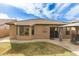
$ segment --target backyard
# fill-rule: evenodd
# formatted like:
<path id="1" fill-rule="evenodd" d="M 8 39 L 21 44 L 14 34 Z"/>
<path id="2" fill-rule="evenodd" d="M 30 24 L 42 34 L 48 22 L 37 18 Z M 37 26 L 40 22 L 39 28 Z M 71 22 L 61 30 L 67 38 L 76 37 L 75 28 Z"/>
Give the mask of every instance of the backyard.
<path id="1" fill-rule="evenodd" d="M 5 43 L 0 43 L 0 55 L 3 56 L 77 56 L 75 54 L 68 50 L 64 48 L 54 44 L 46 42 L 38 42 L 24 43 L 13 43 L 3 42 Z M 7 50 L 6 51 L 6 49 L 7 49 Z"/>

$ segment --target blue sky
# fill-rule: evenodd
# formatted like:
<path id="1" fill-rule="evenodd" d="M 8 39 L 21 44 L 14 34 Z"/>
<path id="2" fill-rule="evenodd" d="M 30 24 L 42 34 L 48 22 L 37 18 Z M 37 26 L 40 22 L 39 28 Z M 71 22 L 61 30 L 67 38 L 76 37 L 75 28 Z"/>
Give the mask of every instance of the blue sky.
<path id="1" fill-rule="evenodd" d="M 30 3 L 22 2 L 24 3 L 16 2 L 11 3 L 7 2 L 0 2 L 0 18 L 7 18 L 11 19 L 24 20 L 31 19 L 40 18 L 44 18 L 50 20 L 62 21 L 66 22 L 75 20 L 79 19 L 79 4 L 77 3 Z"/>

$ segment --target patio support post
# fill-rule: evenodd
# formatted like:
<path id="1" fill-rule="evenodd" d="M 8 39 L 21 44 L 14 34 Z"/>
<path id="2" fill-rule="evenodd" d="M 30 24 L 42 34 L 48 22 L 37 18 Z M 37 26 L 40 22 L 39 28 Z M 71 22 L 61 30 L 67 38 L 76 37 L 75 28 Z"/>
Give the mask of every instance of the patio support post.
<path id="1" fill-rule="evenodd" d="M 71 37 L 71 42 L 73 42 L 75 38 L 75 34 L 73 30 L 71 29 L 72 27 L 70 29 L 70 37 L 71 35 L 70 39 Z"/>
<path id="2" fill-rule="evenodd" d="M 32 27 L 33 26 L 29 27 L 29 35 L 32 36 Z"/>
<path id="3" fill-rule="evenodd" d="M 77 27 L 75 27 L 76 29 L 75 39 L 75 43 L 76 45 L 76 41 L 78 40 L 78 32 Z"/>
<path id="4" fill-rule="evenodd" d="M 75 42 L 76 36 L 76 30 L 72 30 L 71 31 L 71 42 Z M 76 27 L 74 28 L 76 29 Z"/>
<path id="5" fill-rule="evenodd" d="M 62 36 L 63 38 L 62 33 L 63 35 L 62 30 L 63 28 L 61 28 L 63 27 L 59 28 L 59 41 L 62 41 Z"/>
<path id="6" fill-rule="evenodd" d="M 78 33 L 77 26 L 76 28 L 75 26 L 76 30 L 76 36 Z"/>
<path id="7" fill-rule="evenodd" d="M 71 43 L 73 41 L 72 34 L 72 29 L 71 28 L 73 27 L 70 27 L 70 35 Z"/>

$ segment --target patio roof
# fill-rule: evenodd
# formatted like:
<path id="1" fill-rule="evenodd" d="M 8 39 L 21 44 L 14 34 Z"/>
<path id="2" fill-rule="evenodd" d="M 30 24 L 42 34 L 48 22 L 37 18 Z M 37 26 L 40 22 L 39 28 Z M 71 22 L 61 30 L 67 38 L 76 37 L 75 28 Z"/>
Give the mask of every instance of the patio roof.
<path id="1" fill-rule="evenodd" d="M 69 24 L 61 26 L 59 27 L 75 27 L 79 26 L 79 23 L 72 23 L 70 24 Z"/>

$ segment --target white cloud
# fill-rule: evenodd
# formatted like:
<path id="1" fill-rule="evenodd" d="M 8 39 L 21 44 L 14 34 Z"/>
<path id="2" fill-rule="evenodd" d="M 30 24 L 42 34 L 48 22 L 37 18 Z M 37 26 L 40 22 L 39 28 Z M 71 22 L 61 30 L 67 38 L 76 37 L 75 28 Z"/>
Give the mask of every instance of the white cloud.
<path id="1" fill-rule="evenodd" d="M 78 14 L 79 12 L 79 5 L 73 8 L 67 13 L 65 14 L 69 16 L 66 16 L 66 18 L 72 19 L 70 18 L 74 17 L 74 15 Z M 71 16 L 72 17 L 70 17 L 70 16 Z"/>
<path id="2" fill-rule="evenodd" d="M 24 10 L 26 10 L 26 11 L 28 14 L 34 14 L 35 15 L 43 18 L 43 15 L 45 15 L 45 13 L 46 13 L 47 16 L 48 11 L 47 8 L 43 8 L 42 3 L 39 3 L 39 4 L 38 3 L 28 3 L 25 6 Z M 42 12 L 39 11 L 41 10 Z M 43 13 L 44 11 L 45 13 Z M 46 13 L 47 10 L 47 13 Z"/>
<path id="3" fill-rule="evenodd" d="M 73 20 L 78 18 L 74 16 L 79 13 L 79 5 L 73 8 L 67 13 L 65 14 L 65 18 L 69 20 Z"/>
<path id="4" fill-rule="evenodd" d="M 1 13 L 0 14 L 0 18 L 5 19 L 9 19 L 8 15 Z"/>
<path id="5" fill-rule="evenodd" d="M 55 9 L 51 10 L 51 12 L 56 11 L 57 13 L 57 9 L 58 11 L 60 7 L 63 6 L 64 3 L 57 3 L 55 7 Z"/>
<path id="6" fill-rule="evenodd" d="M 25 10 L 28 14 L 33 14 L 40 17 L 44 17 L 42 16 L 44 15 L 49 18 L 51 19 L 51 18 L 55 17 L 55 18 L 59 15 L 56 16 L 52 14 L 52 11 L 50 11 L 47 9 L 49 5 L 48 5 L 44 8 L 42 7 L 42 3 L 38 3 L 40 4 L 36 3 L 37 4 L 32 3 L 27 3 L 27 1 L 25 0 L 15 0 L 17 1 L 11 0 L 0 0 L 0 3 L 3 3 L 12 5 L 20 8 Z M 70 5 L 66 3 L 67 4 L 62 4 L 58 3 L 60 4 L 56 5 L 56 7 L 53 11 L 57 9 L 58 7 L 59 9 L 58 12 L 60 12 L 66 7 Z M 39 10 L 42 10 L 43 12 L 41 14 Z M 8 16 L 3 17 L 6 18 L 4 17 L 10 18 Z M 59 8 L 59 7 L 60 7 L 61 8 Z M 37 9 L 36 10 L 36 8 L 37 8 Z M 57 11 L 56 10 L 56 12 L 57 12 Z M 68 16 L 68 18 L 69 18 L 69 17 Z"/>
<path id="7" fill-rule="evenodd" d="M 27 1 L 25 0 L 19 1 L 21 0 L 15 0 L 17 1 L 11 0 L 1 0 L 3 1 L 0 0 L 0 3 L 8 4 L 14 6 L 18 8 L 20 8 L 24 10 L 29 14 L 33 14 L 37 16 L 42 17 L 40 14 L 39 10 L 34 9 L 37 7 L 39 7 L 39 9 L 42 5 L 42 3 L 37 4 L 31 3 L 27 3 Z"/>
<path id="8" fill-rule="evenodd" d="M 17 1 L 11 0 L 0 0 L 0 3 L 8 4 L 14 6 L 21 8 L 25 8 L 23 7 L 27 4 L 26 0 L 15 0 Z"/>
<path id="9" fill-rule="evenodd" d="M 0 14 L 0 19 L 12 19 L 23 20 L 20 18 L 11 18 L 13 17 L 10 18 L 7 14 L 1 13 Z"/>
<path id="10" fill-rule="evenodd" d="M 61 12 L 65 7 L 69 6 L 70 4 L 67 3 L 63 3 L 58 7 L 59 9 L 55 12 L 58 13 Z M 60 7 L 60 8 L 59 7 Z"/>
<path id="11" fill-rule="evenodd" d="M 42 3 L 38 3 L 40 4 L 36 3 L 35 4 L 33 3 L 27 3 L 27 1 L 25 0 L 15 0 L 17 1 L 11 0 L 1 0 L 3 1 L 0 0 L 0 3 L 4 3 L 7 4 L 18 7 L 25 10 L 28 14 L 33 14 L 40 17 L 43 17 L 43 14 L 50 18 L 51 18 L 50 13 L 47 9 L 48 8 L 43 9 L 42 7 Z M 41 10 L 45 13 L 40 13 L 39 9 L 40 11 Z M 37 7 L 38 9 L 36 9 Z"/>
<path id="12" fill-rule="evenodd" d="M 76 18 L 72 20 L 79 21 L 79 18 Z"/>
<path id="13" fill-rule="evenodd" d="M 48 17 L 51 18 L 52 18 L 52 16 L 50 12 L 51 11 L 48 11 L 45 7 L 43 10 L 43 14 Z"/>
<path id="14" fill-rule="evenodd" d="M 11 4 L 9 5 L 20 6 L 24 5 L 28 2 L 25 0 L 15 0 L 17 1 L 11 0 L 0 0 L 0 3 Z"/>
<path id="15" fill-rule="evenodd" d="M 47 13 L 49 13 L 48 15 L 51 14 L 48 12 L 48 10 L 42 8 L 42 3 L 39 3 L 39 4 L 37 3 L 34 4 L 34 3 L 27 3 L 27 1 L 26 0 L 16 0 L 15 2 L 14 0 L 0 0 L 0 3 L 5 3 L 5 4 L 9 4 L 13 6 L 19 7 L 19 8 L 24 9 L 28 14 L 33 14 L 40 17 L 44 17 L 42 15 L 38 9 L 36 10 L 36 8 L 43 9 L 43 12 L 46 13 L 47 16 Z M 47 13 L 46 12 L 47 11 Z M 45 12 L 44 12 L 45 11 Z"/>
<path id="16" fill-rule="evenodd" d="M 12 5 L 18 7 L 24 8 L 26 6 L 24 5 L 31 6 L 32 6 L 33 2 L 29 0 L 14 0 L 16 1 L 12 0 L 0 0 L 0 3 L 3 3 Z M 34 3 L 36 3 L 35 1 Z M 36 0 L 36 1 L 37 1 L 38 0 Z M 40 4 L 40 3 L 39 2 L 39 4 Z"/>

